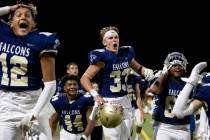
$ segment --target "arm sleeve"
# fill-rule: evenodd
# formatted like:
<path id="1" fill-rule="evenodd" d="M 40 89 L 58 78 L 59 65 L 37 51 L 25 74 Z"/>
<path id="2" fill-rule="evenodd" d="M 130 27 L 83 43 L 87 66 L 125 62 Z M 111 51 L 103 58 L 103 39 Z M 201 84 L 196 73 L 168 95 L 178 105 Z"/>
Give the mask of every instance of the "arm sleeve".
<path id="1" fill-rule="evenodd" d="M 54 80 L 55 81 L 44 82 L 44 88 L 40 95 L 36 104 L 32 111 L 33 116 L 36 117 L 38 116 L 41 111 L 47 103 L 47 101 L 48 103 L 54 94 L 56 90 L 56 81 Z"/>
<path id="2" fill-rule="evenodd" d="M 173 113 L 176 117 L 181 118 L 182 118 L 188 115 L 192 114 L 194 109 L 193 110 L 193 106 L 192 104 L 187 101 L 189 101 L 189 97 L 192 90 L 193 90 L 193 86 L 189 83 L 186 83 L 186 84 L 183 89 L 178 96 L 178 97 L 173 108 Z"/>

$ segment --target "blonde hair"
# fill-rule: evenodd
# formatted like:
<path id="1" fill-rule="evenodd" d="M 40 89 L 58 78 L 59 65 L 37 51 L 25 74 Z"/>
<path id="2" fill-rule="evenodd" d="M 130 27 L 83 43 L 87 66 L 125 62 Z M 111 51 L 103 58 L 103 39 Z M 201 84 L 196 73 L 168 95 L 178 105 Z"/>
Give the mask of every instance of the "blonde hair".
<path id="1" fill-rule="evenodd" d="M 100 31 L 100 38 L 102 42 L 104 37 L 104 36 L 106 32 L 110 30 L 114 30 L 115 31 L 119 34 L 119 29 L 115 26 L 106 26 L 108 27 L 103 27 Z"/>

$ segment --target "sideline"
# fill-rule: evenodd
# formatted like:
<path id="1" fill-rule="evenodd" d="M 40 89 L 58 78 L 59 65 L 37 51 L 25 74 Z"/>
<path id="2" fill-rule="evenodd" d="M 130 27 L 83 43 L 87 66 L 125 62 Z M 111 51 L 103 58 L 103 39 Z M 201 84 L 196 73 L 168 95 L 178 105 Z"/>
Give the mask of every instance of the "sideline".
<path id="1" fill-rule="evenodd" d="M 151 139 L 147 133 L 142 129 L 141 131 L 142 137 L 143 135 L 144 140 L 151 140 Z"/>

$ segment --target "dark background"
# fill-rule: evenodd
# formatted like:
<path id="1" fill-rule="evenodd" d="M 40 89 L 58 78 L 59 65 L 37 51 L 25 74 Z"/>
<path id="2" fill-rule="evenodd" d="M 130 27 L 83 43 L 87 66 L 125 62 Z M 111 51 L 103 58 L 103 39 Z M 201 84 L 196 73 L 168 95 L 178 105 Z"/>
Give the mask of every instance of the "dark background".
<path id="1" fill-rule="evenodd" d="M 207 50 L 209 47 L 209 17 L 207 8 L 205 3 L 178 3 L 172 2 L 168 3 L 164 2 L 152 2 L 144 3 L 140 1 L 136 2 L 123 0 L 121 1 L 84 1 L 54 0 L 32 0 L 37 4 L 38 14 L 37 21 L 39 30 L 41 31 L 58 32 L 62 46 L 59 51 L 56 63 L 57 76 L 60 77 L 65 73 L 66 64 L 71 61 L 74 61 L 78 63 L 80 70 L 80 76 L 88 66 L 87 54 L 90 50 L 103 47 L 102 46 L 99 39 L 99 31 L 103 26 L 116 25 L 120 31 L 120 41 L 121 45 L 132 45 L 136 51 L 136 60 L 142 64 L 153 69 L 162 69 L 163 62 L 167 54 L 173 51 L 178 51 L 184 53 L 189 62 L 188 71 L 198 62 L 209 59 L 209 54 Z M 15 4 L 16 0 L 0 0 L 1 6 Z"/>

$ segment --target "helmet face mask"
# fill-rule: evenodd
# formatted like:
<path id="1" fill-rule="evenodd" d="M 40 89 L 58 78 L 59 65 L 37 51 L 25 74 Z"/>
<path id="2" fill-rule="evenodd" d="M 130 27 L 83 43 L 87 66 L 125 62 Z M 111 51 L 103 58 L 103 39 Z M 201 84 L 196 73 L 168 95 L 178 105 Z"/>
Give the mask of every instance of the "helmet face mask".
<path id="1" fill-rule="evenodd" d="M 188 63 L 186 57 L 181 53 L 177 52 L 173 52 L 169 54 L 168 55 L 165 60 L 164 62 L 164 66 L 165 65 L 168 67 L 172 65 L 178 64 L 182 66 L 185 71 Z"/>
<path id="2" fill-rule="evenodd" d="M 120 124 L 122 122 L 123 118 L 123 109 L 121 105 L 117 104 L 106 103 L 102 105 L 101 105 L 99 109 L 99 117 L 102 124 L 104 126 L 108 128 L 114 128 Z"/>

